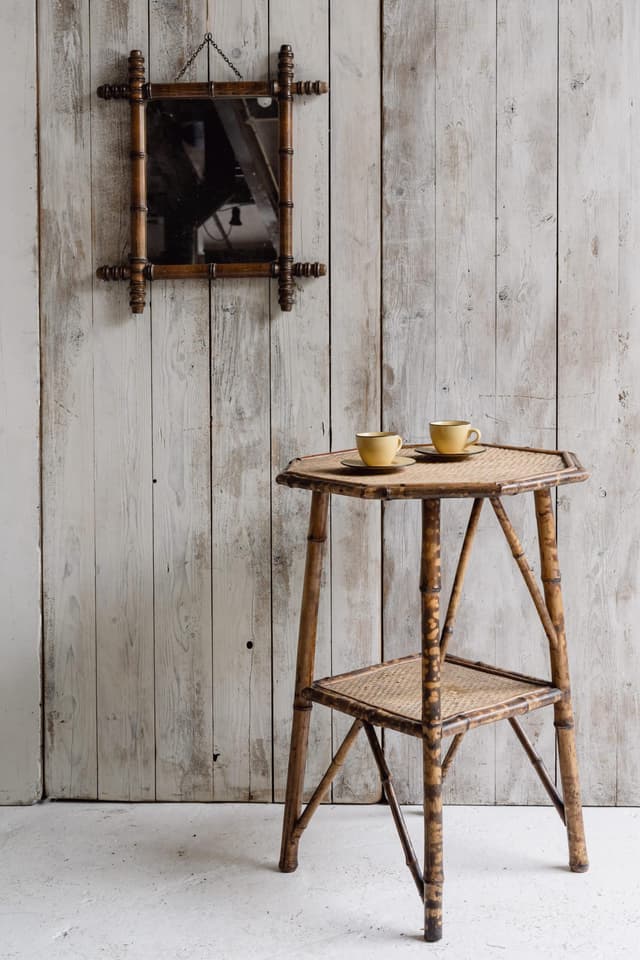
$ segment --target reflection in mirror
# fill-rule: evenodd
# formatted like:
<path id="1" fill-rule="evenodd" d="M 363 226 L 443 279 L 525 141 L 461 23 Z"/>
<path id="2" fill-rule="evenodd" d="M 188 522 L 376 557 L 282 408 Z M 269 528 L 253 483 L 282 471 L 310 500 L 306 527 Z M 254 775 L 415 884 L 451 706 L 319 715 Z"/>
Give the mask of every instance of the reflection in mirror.
<path id="1" fill-rule="evenodd" d="M 278 255 L 278 100 L 229 98 L 210 100 L 151 100 L 146 107 L 147 148 L 147 255 L 150 262 L 159 264 L 230 263 L 272 262 Z"/>

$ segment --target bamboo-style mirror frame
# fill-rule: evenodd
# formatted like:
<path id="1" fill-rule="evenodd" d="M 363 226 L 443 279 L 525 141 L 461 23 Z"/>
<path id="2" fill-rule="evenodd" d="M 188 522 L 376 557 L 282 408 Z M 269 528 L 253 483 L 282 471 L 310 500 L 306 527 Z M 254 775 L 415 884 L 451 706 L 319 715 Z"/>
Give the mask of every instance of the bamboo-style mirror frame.
<path id="1" fill-rule="evenodd" d="M 100 266 L 95 273 L 102 280 L 130 281 L 130 308 L 134 314 L 143 313 L 145 304 L 146 282 L 156 279 L 184 279 L 188 278 L 217 279 L 225 277 L 246 278 L 252 277 L 278 278 L 279 305 L 283 311 L 292 311 L 295 295 L 294 277 L 320 277 L 326 275 L 326 266 L 321 263 L 294 262 L 293 247 L 293 97 L 328 93 L 328 84 L 324 82 L 294 81 L 294 57 L 291 45 L 282 45 L 279 52 L 277 81 L 231 82 L 145 83 L 145 56 L 138 50 L 131 51 L 128 61 L 128 83 L 98 86 L 97 97 L 107 100 L 129 100 L 131 113 L 131 243 L 128 264 Z M 279 256 L 271 262 L 248 263 L 153 264 L 147 256 L 146 102 L 171 99 L 202 100 L 231 97 L 246 98 L 270 97 L 278 99 L 279 151 Z"/>

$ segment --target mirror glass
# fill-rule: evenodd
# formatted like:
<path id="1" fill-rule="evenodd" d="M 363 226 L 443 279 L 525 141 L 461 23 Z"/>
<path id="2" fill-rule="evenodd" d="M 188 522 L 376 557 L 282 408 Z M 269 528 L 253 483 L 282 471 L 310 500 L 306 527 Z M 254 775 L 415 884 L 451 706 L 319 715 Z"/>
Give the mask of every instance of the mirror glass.
<path id="1" fill-rule="evenodd" d="M 167 264 L 270 262 L 278 257 L 278 102 L 271 98 L 217 99 L 213 100 L 151 100 L 146 107 L 147 157 L 147 255 L 150 263 Z"/>

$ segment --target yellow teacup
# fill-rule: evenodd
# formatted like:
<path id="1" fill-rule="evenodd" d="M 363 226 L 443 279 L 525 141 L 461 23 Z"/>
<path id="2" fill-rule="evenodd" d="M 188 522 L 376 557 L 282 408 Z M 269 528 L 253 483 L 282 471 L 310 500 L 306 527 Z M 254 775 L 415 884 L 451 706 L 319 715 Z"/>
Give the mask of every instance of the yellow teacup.
<path id="1" fill-rule="evenodd" d="M 476 428 L 471 426 L 470 421 L 450 420 L 430 422 L 430 435 L 435 448 L 441 454 L 456 454 L 463 453 L 468 446 L 478 443 L 481 439 L 481 432 Z"/>
<path id="2" fill-rule="evenodd" d="M 356 434 L 356 439 L 358 451 L 362 460 L 369 466 L 387 466 L 392 463 L 403 444 L 403 440 L 399 435 L 389 432 L 365 432 Z"/>

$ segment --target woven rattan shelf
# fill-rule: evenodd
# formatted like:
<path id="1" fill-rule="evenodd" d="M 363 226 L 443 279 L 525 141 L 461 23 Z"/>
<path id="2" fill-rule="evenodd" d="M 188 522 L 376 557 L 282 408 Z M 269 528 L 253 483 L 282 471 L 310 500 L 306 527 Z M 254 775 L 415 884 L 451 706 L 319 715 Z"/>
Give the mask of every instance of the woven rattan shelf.
<path id="1" fill-rule="evenodd" d="M 446 736 L 461 733 L 478 726 L 525 713 L 552 704 L 564 695 L 549 682 L 507 672 L 495 667 L 448 656 L 443 664 L 441 687 L 442 735 Z M 373 724 L 422 738 L 422 656 L 417 655 L 379 664 L 360 670 L 315 681 L 304 693 L 309 699 Z"/>

